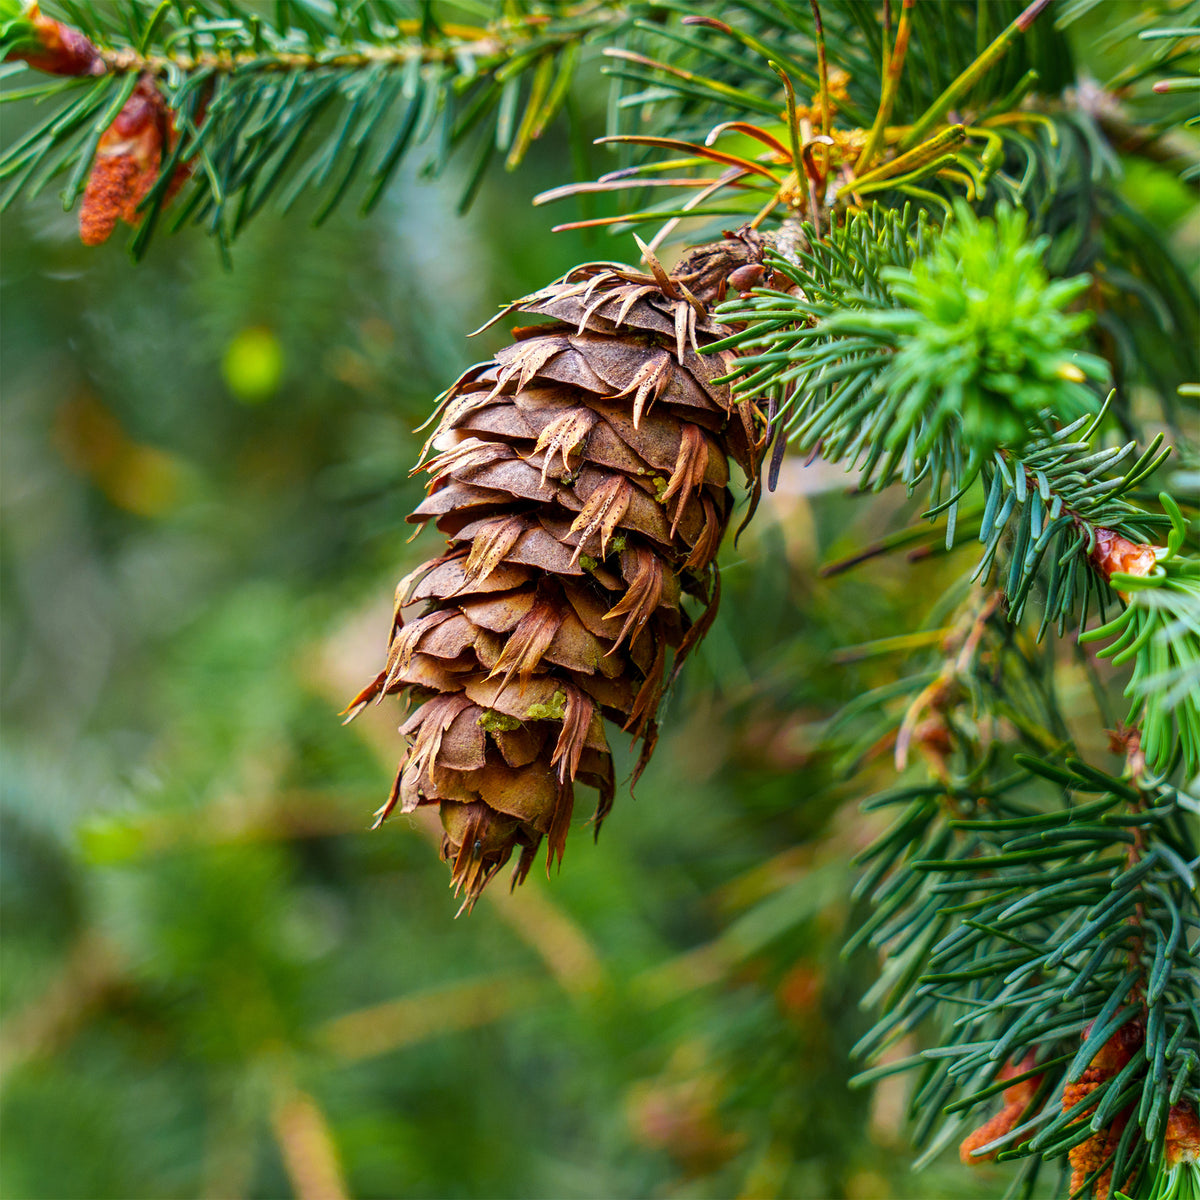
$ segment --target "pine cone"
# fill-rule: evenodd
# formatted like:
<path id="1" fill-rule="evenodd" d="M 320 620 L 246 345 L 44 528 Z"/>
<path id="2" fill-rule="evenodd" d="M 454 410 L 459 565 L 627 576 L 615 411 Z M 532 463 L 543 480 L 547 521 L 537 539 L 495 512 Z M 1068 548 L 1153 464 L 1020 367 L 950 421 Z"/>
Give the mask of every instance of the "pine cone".
<path id="1" fill-rule="evenodd" d="M 463 375 L 441 398 L 437 427 L 422 457 L 433 482 L 410 521 L 433 522 L 447 537 L 448 551 L 418 568 L 399 584 L 386 667 L 346 709 L 352 718 L 368 701 L 403 692 L 421 705 L 400 730 L 410 742 L 376 826 L 393 810 L 438 803 L 445 833 L 442 849 L 466 908 L 518 847 L 514 886 L 525 877 L 543 837 L 549 840 L 547 867 L 563 856 L 576 780 L 599 790 L 596 830 L 614 802 L 614 770 L 602 718 L 613 721 L 643 744 L 634 781 L 652 752 L 670 650 L 678 667 L 714 617 L 720 584 L 714 560 L 732 509 L 728 462 L 731 456 L 753 482 L 761 449 L 757 408 L 734 400 L 717 378 L 729 370 L 729 354 L 699 355 L 699 349 L 727 333 L 708 316 L 708 303 L 722 299 L 728 273 L 761 255 L 761 240 L 746 234 L 691 253 L 673 277 L 652 261 L 652 275 L 613 264 L 588 264 L 506 309 L 551 318 L 551 322 L 514 330 L 515 344 Z M 423 600 L 425 612 L 405 625 L 401 608 Z M 682 597 L 698 600 L 701 614 L 689 616 Z"/>

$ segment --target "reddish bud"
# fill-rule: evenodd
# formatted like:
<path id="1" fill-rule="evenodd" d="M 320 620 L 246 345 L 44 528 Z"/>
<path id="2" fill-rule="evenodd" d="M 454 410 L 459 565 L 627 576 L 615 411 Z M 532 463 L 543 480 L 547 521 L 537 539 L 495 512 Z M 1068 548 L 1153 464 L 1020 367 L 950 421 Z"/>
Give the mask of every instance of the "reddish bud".
<path id="1" fill-rule="evenodd" d="M 728 284 L 740 293 L 744 293 L 755 287 L 760 285 L 765 274 L 765 269 L 763 265 L 755 263 L 749 263 L 735 269 L 729 274 Z"/>
<path id="2" fill-rule="evenodd" d="M 803 1023 L 808 1023 L 820 1002 L 823 980 L 821 972 L 810 964 L 800 963 L 793 967 L 783 978 L 776 991 L 777 1000 L 781 1009 L 788 1015 Z"/>
<path id="3" fill-rule="evenodd" d="M 53 74 L 69 76 L 103 75 L 107 68 L 97 48 L 78 30 L 41 14 L 35 1 L 21 15 L 30 27 L 30 41 L 21 42 L 7 52 L 6 59 L 24 61 L 36 69 Z"/>
<path id="4" fill-rule="evenodd" d="M 1108 580 L 1115 574 L 1120 573 L 1138 576 L 1147 576 L 1157 563 L 1156 548 L 1152 545 L 1135 543 L 1108 529 L 1098 529 L 1096 536 L 1096 543 L 1091 555 L 1092 561 Z"/>
<path id="5" fill-rule="evenodd" d="M 139 205 L 156 183 L 164 154 L 175 146 L 178 136 L 173 119 L 154 80 L 148 76 L 142 78 L 112 123 L 100 138 L 80 209 L 80 236 L 85 245 L 98 245 L 109 239 L 119 220 L 136 227 L 140 220 Z M 189 165 L 181 164 L 174 172 L 167 193 L 167 200 L 176 192 L 190 173 Z"/>

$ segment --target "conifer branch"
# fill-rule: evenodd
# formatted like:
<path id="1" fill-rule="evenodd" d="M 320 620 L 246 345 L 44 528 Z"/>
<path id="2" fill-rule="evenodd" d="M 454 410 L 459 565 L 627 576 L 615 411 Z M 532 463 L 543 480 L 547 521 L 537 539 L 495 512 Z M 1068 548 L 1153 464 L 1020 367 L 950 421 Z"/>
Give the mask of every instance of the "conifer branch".
<path id="1" fill-rule="evenodd" d="M 431 170 L 469 144 L 476 155 L 463 200 L 469 202 L 489 164 L 500 156 L 513 168 L 560 110 L 577 65 L 581 40 L 598 31 L 614 32 L 625 18 L 623 9 L 603 1 L 562 8 L 552 16 L 532 12 L 512 16 L 503 8 L 480 27 L 438 23 L 435 8 L 416 20 L 386 0 L 364 5 L 341 0 L 328 8 L 296 2 L 278 7 L 274 20 L 200 2 L 183 17 L 169 6 L 127 5 L 128 24 L 88 6 L 63 6 L 80 22 L 76 28 L 6 0 L 0 19 L 0 54 L 64 77 L 0 92 L 2 101 L 58 101 L 57 107 L 0 155 L 0 180 L 8 183 L 3 203 L 35 195 L 50 182 L 65 177 L 64 204 L 68 209 L 83 195 L 85 241 L 90 209 L 103 208 L 106 231 L 120 218 L 139 226 L 132 249 L 143 254 L 167 201 L 182 188 L 186 195 L 173 207 L 175 228 L 191 220 L 229 243 L 271 198 L 288 207 L 302 195 L 315 199 L 317 223 L 329 216 L 352 190 L 360 191 L 364 211 L 374 208 L 402 160 L 419 145 L 431 145 Z M 115 165 L 124 176 L 118 192 L 85 193 L 104 157 L 106 135 L 124 149 L 127 132 L 112 136 L 121 120 L 144 129 L 142 152 Z M 157 114 L 151 119 L 130 108 L 136 87 Z M 74 58 L 52 49 L 68 37 Z"/>
<path id="2" fill-rule="evenodd" d="M 1197 799 L 1146 772 L 1139 736 L 1126 736 L 1127 773 L 1118 778 L 1075 757 L 1069 739 L 1047 747 L 1065 731 L 1046 716 L 1057 711 L 1042 661 L 999 612 L 995 599 L 978 596 L 966 606 L 933 684 L 891 718 L 899 757 L 908 745 L 919 750 L 933 777 L 928 785 L 900 785 L 866 801 L 864 808 L 902 808 L 894 825 L 859 857 L 865 869 L 857 894 L 871 896 L 874 910 L 846 948 L 872 944 L 887 954 L 883 974 L 867 1000 L 882 1007 L 880 1019 L 855 1052 L 870 1059 L 931 1017 L 939 1028 L 933 1047 L 905 1060 L 864 1072 L 860 1084 L 899 1071 L 917 1072 L 909 1107 L 925 1162 L 958 1139 L 1002 1091 L 1005 1107 L 962 1143 L 962 1160 L 1026 1159 L 1023 1179 L 1028 1187 L 1042 1161 L 1067 1160 L 1072 1195 L 1089 1186 L 1107 1196 L 1111 1179 L 1129 1190 L 1151 1174 L 1164 1153 L 1163 1132 L 1173 1113 L 1195 1112 L 1200 1093 L 1200 1013 L 1196 1008 L 1197 967 L 1189 947 L 1200 922 L 1195 886 Z"/>
<path id="3" fill-rule="evenodd" d="M 983 113 L 1036 69 L 1052 91 L 1068 78 L 1069 50 L 1050 21 L 1027 22 L 1014 39 L 1013 24 L 1027 7 L 1015 0 L 1001 0 L 982 11 L 958 0 L 932 11 L 906 3 L 895 35 L 903 50 L 890 45 L 887 65 L 883 66 L 883 34 L 877 8 L 854 4 L 829 4 L 820 9 L 831 78 L 841 77 L 843 94 L 836 98 L 836 111 L 865 131 L 878 111 L 885 111 L 881 126 L 910 127 L 955 80 L 967 74 L 971 84 L 957 106 L 961 111 Z M 635 87 L 621 90 L 618 109 L 631 112 L 650 106 L 674 107 L 672 126 L 680 138 L 701 139 L 718 121 L 759 119 L 764 113 L 778 120 L 783 104 L 764 107 L 764 89 L 778 97 L 778 81 L 766 64 L 773 60 L 802 91 L 820 92 L 815 18 L 810 5 L 777 6 L 768 11 L 753 3 L 730 3 L 718 19 L 694 16 L 688 6 L 672 2 L 655 5 L 656 9 L 689 14 L 681 26 L 639 19 L 635 25 L 644 53 L 636 59 L 622 55 L 606 72 Z M 980 38 L 985 44 L 1003 38 L 1008 52 L 997 62 L 979 64 Z M 819 111 L 813 126 L 822 124 Z"/>
<path id="4" fill-rule="evenodd" d="M 1200 767 L 1200 726 L 1196 698 L 1195 560 L 1181 555 L 1186 525 L 1168 497 L 1169 516 L 1147 511 L 1129 498 L 1168 458 L 1161 433 L 1139 454 L 1136 442 L 1105 448 L 1094 443 L 1112 396 L 1097 413 L 1060 425 L 1060 419 L 1094 402 L 1078 380 L 1104 371 L 1099 361 L 1075 348 L 1086 318 L 1065 316 L 1059 308 L 1088 285 L 1086 278 L 1050 283 L 1038 266 L 1046 239 L 1026 243 L 1022 216 L 1002 211 L 992 233 L 963 207 L 941 238 L 922 220 L 910 225 L 905 214 L 860 217 L 823 242 L 810 230 L 798 264 L 775 258 L 777 288 L 760 288 L 723 308 L 726 319 L 746 326 L 719 346 L 743 351 L 734 374 L 740 394 L 773 396 L 779 450 L 789 432 L 796 450 L 844 463 L 860 473 L 860 486 L 881 488 L 895 481 L 930 492 L 929 519 L 946 514 L 945 547 L 975 535 L 985 548 L 972 578 L 987 583 L 995 576 L 1013 621 L 1020 621 L 1039 581 L 1044 602 L 1038 638 L 1053 624 L 1062 636 L 1073 619 L 1082 633 L 1094 604 L 1103 612 L 1118 591 L 1127 602 L 1121 617 L 1086 637 L 1118 637 L 1106 654 L 1136 661 L 1129 692 L 1143 724 L 1144 753 L 1156 770 L 1168 770 L 1178 750 L 1189 773 Z M 1170 547 L 1157 555 L 1149 540 L 1173 524 Z"/>
<path id="5" fill-rule="evenodd" d="M 1117 193 L 1103 97 L 1053 98 L 1073 76 L 1068 49 L 1039 1 L 902 3 L 895 26 L 866 3 L 770 5 L 732 0 L 718 21 L 681 2 L 486 5 L 479 26 L 440 22 L 441 7 L 379 0 L 281 0 L 270 17 L 236 0 L 109 6 L 62 0 L 58 20 L 19 0 L 0 0 L 3 100 L 45 102 L 48 112 L 0 155 L 5 204 L 60 181 L 90 243 L 127 221 L 140 255 L 167 212 L 229 241 L 269 203 L 313 199 L 320 222 L 357 189 L 369 211 L 415 146 L 429 146 L 433 171 L 462 149 L 474 154 L 465 201 L 497 158 L 514 167 L 564 104 L 585 39 L 605 40 L 618 168 L 592 184 L 569 183 L 540 197 L 629 191 L 625 210 L 569 225 L 659 226 L 644 254 L 651 271 L 586 266 L 514 306 L 551 320 L 464 375 L 444 397 L 429 492 L 414 517 L 436 523 L 452 546 L 401 585 L 386 665 L 351 706 L 399 692 L 422 701 L 403 729 L 411 741 L 381 813 L 438 804 L 455 881 L 469 905 L 516 850 L 520 880 L 542 841 L 561 860 L 578 782 L 598 790 L 597 827 L 617 790 L 604 717 L 653 746 L 656 710 L 673 673 L 712 623 L 719 592 L 715 555 L 730 512 L 728 460 L 752 476 L 772 434 L 774 475 L 787 446 L 846 465 L 864 490 L 898 484 L 929 499 L 921 526 L 886 537 L 855 560 L 902 545 L 981 543 L 977 570 L 941 601 L 939 627 L 874 645 L 942 645 L 913 671 L 857 698 L 832 725 L 848 774 L 891 750 L 899 780 L 862 807 L 899 810 L 898 820 L 858 857 L 872 911 L 847 945 L 879 950 L 883 972 L 866 999 L 881 1015 L 857 1050 L 869 1062 L 917 1031 L 934 1031 L 925 1049 L 860 1075 L 915 1074 L 909 1110 L 924 1163 L 956 1141 L 964 1163 L 1017 1159 L 1028 1190 L 1043 1162 L 1059 1163 L 1071 1195 L 1170 1194 L 1200 1150 L 1200 1008 L 1197 801 L 1178 781 L 1200 770 L 1200 565 L 1180 506 L 1145 494 L 1168 451 L 1088 383 L 1151 378 L 1172 423 L 1179 380 L 1194 377 L 1200 302 L 1161 233 Z M 1100 698 L 1090 643 L 1128 673 L 1129 724 L 1111 733 L 1123 769 L 1090 762 L 1059 687 L 1064 655 L 1084 665 Z M 1195 23 L 1150 30 L 1151 56 L 1128 64 L 1127 84 L 1181 69 L 1195 41 Z M 697 242 L 733 216 L 747 227 L 668 275 L 653 250 L 683 229 Z M 1051 625 L 1080 634 L 1065 648 L 1043 637 Z M 316 1173 L 340 1186 L 328 1145 Z M 1038 629 L 1022 625 L 1032 601 L 1043 605 Z M 1110 417 L 1123 427 L 1122 445 L 1105 440 Z M 409 597 L 428 608 L 405 622 Z"/>
<path id="6" fill-rule="evenodd" d="M 1200 377 L 1200 295 L 1172 247 L 1166 230 L 1148 219 L 1120 192 L 1121 165 L 1105 136 L 1110 105 L 1104 92 L 1079 88 L 1067 108 L 1053 117 L 1056 146 L 1044 172 L 1035 172 L 1025 201 L 1037 222 L 1037 231 L 1051 238 L 1047 264 L 1053 276 L 1087 273 L 1094 279 L 1086 300 L 1095 317 L 1095 339 L 1113 368 L 1113 382 L 1122 406 L 1114 410 L 1128 436 L 1135 436 L 1136 423 L 1124 407 L 1135 385 L 1148 384 L 1177 440 L 1193 437 L 1196 397 L 1176 397 L 1178 384 Z M 1131 129 L 1127 123 L 1121 132 L 1128 138 Z"/>

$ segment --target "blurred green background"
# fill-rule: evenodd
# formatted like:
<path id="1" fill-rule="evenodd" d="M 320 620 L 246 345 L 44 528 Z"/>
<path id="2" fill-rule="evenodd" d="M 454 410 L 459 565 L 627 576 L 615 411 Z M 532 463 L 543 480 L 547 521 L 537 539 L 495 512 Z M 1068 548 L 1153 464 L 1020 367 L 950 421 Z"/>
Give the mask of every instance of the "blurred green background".
<path id="1" fill-rule="evenodd" d="M 726 545 L 724 610 L 665 711 L 664 737 L 634 800 L 625 790 L 593 847 L 583 798 L 562 873 L 509 894 L 499 882 L 459 921 L 427 813 L 367 832 L 402 749 L 393 702 L 342 728 L 336 713 L 379 666 L 395 582 L 433 549 L 403 523 L 422 486 L 408 477 L 434 397 L 464 368 L 506 341 L 504 328 L 465 340 L 497 307 L 587 259 L 634 256 L 633 244 L 548 233 L 563 213 L 530 208 L 530 195 L 564 180 L 565 143 L 549 140 L 516 176 L 491 179 L 465 220 L 454 215 L 462 180 L 404 177 L 369 221 L 346 215 L 312 230 L 305 212 L 260 220 L 234 249 L 232 271 L 198 233 L 163 238 L 136 268 L 114 242 L 89 252 L 52 197 L 6 214 L 1 247 L 3 388 L 0 652 L 3 656 L 0 997 L 2 1062 L 0 1188 L 6 1197 L 700 1197 L 985 1197 L 1003 1192 L 1003 1168 L 961 1169 L 955 1158 L 913 1177 L 903 1137 L 901 1084 L 852 1092 L 847 1050 L 869 1025 L 856 1003 L 874 974 L 871 958 L 837 959 L 853 910 L 851 856 L 878 829 L 842 803 L 854 793 L 813 746 L 836 707 L 894 672 L 894 662 L 836 654 L 854 643 L 909 632 L 966 559 L 914 566 L 900 558 L 824 581 L 814 568 L 912 515 L 900 497 L 849 500 L 842 476 L 792 463 L 739 546 Z"/>

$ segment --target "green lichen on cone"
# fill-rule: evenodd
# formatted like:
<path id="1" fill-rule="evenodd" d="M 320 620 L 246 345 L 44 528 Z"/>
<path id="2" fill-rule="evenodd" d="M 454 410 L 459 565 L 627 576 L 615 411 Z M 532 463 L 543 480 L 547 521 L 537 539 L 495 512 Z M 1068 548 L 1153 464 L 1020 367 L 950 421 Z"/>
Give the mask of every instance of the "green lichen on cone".
<path id="1" fill-rule="evenodd" d="M 467 909 L 515 851 L 514 885 L 525 877 L 544 838 L 548 841 L 547 866 L 562 858 L 578 782 L 597 790 L 596 829 L 612 806 L 617 784 L 604 723 L 609 719 L 642 745 L 637 775 L 653 750 L 669 657 L 677 669 L 714 616 L 719 589 L 715 557 L 730 516 L 729 459 L 753 481 L 761 448 L 761 421 L 753 402 L 736 402 L 719 377 L 729 370 L 730 353 L 700 354 L 729 331 L 709 316 L 709 304 L 722 299 L 728 274 L 762 253 L 759 239 L 749 236 L 694 250 L 671 277 L 654 261 L 650 273 L 606 263 L 585 265 L 506 310 L 549 319 L 514 332 L 515 342 L 487 363 L 470 369 L 444 395 L 422 465 L 433 478 L 412 522 L 432 522 L 447 538 L 447 549 L 400 582 L 386 667 L 349 705 L 350 715 L 392 693 L 419 704 L 400 732 L 410 741 L 377 824 L 393 812 L 438 804 L 444 830 L 442 852 Z M 425 609 L 406 623 L 401 609 L 420 602 Z"/>

